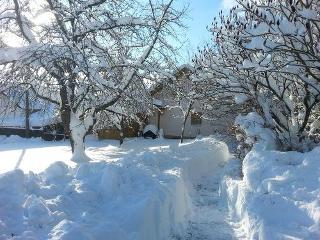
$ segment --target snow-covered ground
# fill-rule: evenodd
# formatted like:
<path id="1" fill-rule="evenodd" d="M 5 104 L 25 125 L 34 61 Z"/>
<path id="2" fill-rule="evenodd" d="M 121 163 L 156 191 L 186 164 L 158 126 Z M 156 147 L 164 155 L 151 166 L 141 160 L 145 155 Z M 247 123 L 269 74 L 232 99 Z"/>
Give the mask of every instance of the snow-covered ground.
<path id="1" fill-rule="evenodd" d="M 123 240 L 166 239 L 232 239 L 232 230 L 226 221 L 228 216 L 226 208 L 219 197 L 219 180 L 223 167 L 230 158 L 227 147 L 223 142 L 210 138 L 199 139 L 179 145 L 177 140 L 155 140 L 133 139 L 128 140 L 120 147 L 118 141 L 98 141 L 92 138 L 87 141 L 87 153 L 94 161 L 76 166 L 70 160 L 71 154 L 67 142 L 44 142 L 39 139 L 26 140 L 15 137 L 0 139 L 0 218 L 0 239 L 119 239 Z"/>
<path id="2" fill-rule="evenodd" d="M 201 179 L 197 183 L 192 186 L 194 190 L 191 198 L 193 202 L 193 214 L 190 220 L 186 235 L 180 239 L 189 240 L 227 240 L 236 239 L 234 235 L 234 230 L 230 224 L 231 220 L 229 217 L 227 205 L 225 199 L 221 196 L 219 191 L 221 176 L 223 175 L 223 171 L 220 173 L 210 177 L 206 176 Z"/>
<path id="3" fill-rule="evenodd" d="M 290 152 L 280 152 L 272 149 L 271 138 L 263 129 L 255 129 L 252 136 L 261 133 L 259 141 L 243 160 L 243 179 L 239 178 L 240 161 L 232 158 L 229 154 L 226 144 L 220 141 L 223 137 L 197 139 L 180 145 L 177 140 L 163 140 L 128 139 L 120 148 L 118 141 L 98 141 L 92 137 L 87 140 L 87 154 L 94 160 L 89 163 L 77 165 L 70 161 L 71 153 L 67 142 L 45 142 L 39 139 L 24 140 L 18 137 L 0 138 L 0 239 L 90 239 L 119 239 L 130 240 L 161 239 L 183 240 L 276 239 L 305 239 L 316 240 L 320 238 L 320 147 L 306 153 Z M 229 145 L 234 146 L 232 140 Z"/>
<path id="4" fill-rule="evenodd" d="M 35 173 L 39 173 L 43 171 L 53 163 L 57 161 L 61 161 L 71 166 L 75 166 L 75 164 L 70 161 L 71 157 L 70 149 L 67 142 L 45 142 L 39 138 L 26 140 L 21 138 L 17 136 L 6 137 L 0 136 L 0 173 L 4 173 L 16 169 L 20 169 L 27 173 L 31 171 Z"/>

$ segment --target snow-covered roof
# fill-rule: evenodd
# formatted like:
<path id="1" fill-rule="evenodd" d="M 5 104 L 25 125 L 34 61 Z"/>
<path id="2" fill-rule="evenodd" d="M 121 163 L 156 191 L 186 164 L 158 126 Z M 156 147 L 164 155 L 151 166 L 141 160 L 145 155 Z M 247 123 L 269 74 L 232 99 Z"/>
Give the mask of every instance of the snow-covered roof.
<path id="1" fill-rule="evenodd" d="M 165 107 L 166 106 L 163 100 L 157 99 L 154 98 L 153 101 L 153 105 L 157 106 L 158 107 Z"/>
<path id="2" fill-rule="evenodd" d="M 156 135 L 158 134 L 158 129 L 155 125 L 149 124 L 151 125 L 148 125 L 144 128 L 143 133 L 144 134 L 149 131 L 150 131 Z"/>
<path id="3" fill-rule="evenodd" d="M 56 122 L 57 118 L 56 116 L 49 114 L 45 114 L 42 112 L 39 112 L 31 114 L 30 119 L 30 127 L 39 127 L 47 125 Z M 5 127 L 11 127 L 24 128 L 25 126 L 25 118 L 24 114 L 20 113 L 16 113 L 18 114 L 13 114 L 6 116 L 1 117 L 0 120 L 0 126 Z"/>

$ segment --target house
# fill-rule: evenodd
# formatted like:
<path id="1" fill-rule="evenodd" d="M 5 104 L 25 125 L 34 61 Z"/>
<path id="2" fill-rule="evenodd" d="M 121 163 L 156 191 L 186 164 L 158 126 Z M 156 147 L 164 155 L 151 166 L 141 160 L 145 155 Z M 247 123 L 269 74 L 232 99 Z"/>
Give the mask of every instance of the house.
<path id="1" fill-rule="evenodd" d="M 157 129 L 162 131 L 165 138 L 179 139 L 181 136 L 182 129 L 185 118 L 184 112 L 181 110 L 187 111 L 189 102 L 185 99 L 183 99 L 177 102 L 177 92 L 166 85 L 161 83 L 153 86 L 150 93 L 153 98 L 153 107 L 152 114 L 149 114 L 146 118 L 146 114 L 142 113 L 141 114 L 139 123 L 134 121 L 130 121 L 124 124 L 121 131 L 119 125 L 115 123 L 120 121 L 113 119 L 103 120 L 104 126 L 98 128 L 97 132 L 100 139 L 120 139 L 123 137 L 135 137 L 140 136 L 144 127 L 152 125 Z M 221 121 L 214 121 L 210 119 L 199 101 L 195 101 L 192 105 L 189 114 L 187 114 L 184 131 L 184 138 L 194 138 L 199 135 L 204 136 L 208 136 L 216 133 L 227 132 L 227 130 L 232 123 L 233 119 Z M 179 81 L 179 84 L 187 87 L 188 83 L 187 79 L 191 73 L 190 67 L 186 66 L 183 66 L 176 72 L 174 81 Z M 109 126 L 105 125 L 106 121 L 110 123 Z M 174 80 L 167 79 L 169 82 Z M 113 117 L 109 115 L 108 117 Z"/>
<path id="2" fill-rule="evenodd" d="M 149 124 L 155 125 L 158 129 L 163 131 L 163 136 L 166 138 L 180 138 L 184 121 L 184 115 L 182 111 L 177 107 L 172 107 L 171 102 L 165 101 L 166 105 L 162 106 L 158 109 L 154 110 L 154 114 L 149 117 Z M 184 135 L 185 138 L 194 138 L 199 135 L 206 136 L 213 134 L 217 131 L 212 121 L 203 118 L 203 113 L 200 108 L 199 103 L 195 103 L 191 112 L 187 118 L 185 126 Z"/>
<path id="3" fill-rule="evenodd" d="M 10 136 L 13 135 L 17 135 L 21 137 L 41 137 L 46 140 L 60 140 L 65 138 L 62 124 L 60 122 L 59 118 L 55 113 L 54 108 L 48 104 L 43 105 L 43 103 L 36 101 L 32 101 L 32 104 L 29 98 L 29 94 L 23 95 L 19 100 L 21 101 L 14 102 L 7 96 L 1 93 L 0 98 L 0 135 Z"/>
<path id="4" fill-rule="evenodd" d="M 114 125 L 116 124 L 111 124 L 107 127 L 105 126 L 96 130 L 99 139 L 111 139 L 120 140 L 124 138 L 128 138 L 137 137 L 140 135 L 141 128 L 139 123 L 136 121 L 131 121 L 129 122 L 125 122 L 121 127 Z"/>
<path id="5" fill-rule="evenodd" d="M 149 118 L 148 123 L 156 126 L 159 130 L 162 129 L 164 138 L 180 138 L 184 121 L 185 121 L 185 116 L 184 112 L 188 112 L 188 106 L 189 102 L 186 100 L 179 100 L 178 104 L 176 97 L 177 93 L 173 90 L 161 84 L 154 88 L 152 94 L 154 98 L 154 104 L 155 108 L 152 115 Z M 227 122 L 217 125 L 215 121 L 210 120 L 206 115 L 199 101 L 195 101 L 192 105 L 189 114 L 187 114 L 184 130 L 184 138 L 194 138 L 199 135 L 206 136 L 211 135 L 217 132 L 226 131 L 228 127 L 228 123 Z M 183 66 L 175 73 L 176 80 L 181 82 L 179 83 L 187 86 L 188 82 L 187 79 L 191 73 L 189 66 Z"/>

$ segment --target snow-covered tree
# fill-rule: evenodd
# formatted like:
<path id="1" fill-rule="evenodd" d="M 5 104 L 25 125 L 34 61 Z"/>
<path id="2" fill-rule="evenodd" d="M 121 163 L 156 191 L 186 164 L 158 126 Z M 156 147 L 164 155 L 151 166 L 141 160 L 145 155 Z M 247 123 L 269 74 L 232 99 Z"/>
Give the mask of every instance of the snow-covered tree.
<path id="1" fill-rule="evenodd" d="M 200 66 L 202 74 L 207 74 L 214 92 L 223 96 L 234 96 L 238 102 L 252 101 L 252 105 L 264 117 L 267 126 L 271 128 L 276 132 L 280 145 L 284 149 L 293 149 L 303 150 L 313 142 L 317 142 L 319 138 L 318 131 L 318 121 L 320 93 L 319 78 L 320 74 L 319 67 L 320 58 L 319 49 L 320 6 L 319 1 L 268 1 L 263 0 L 255 1 L 239 0 L 239 5 L 231 9 L 229 14 L 225 15 L 221 12 L 219 18 L 214 21 L 210 29 L 213 35 L 213 46 L 208 46 L 195 57 L 196 66 Z"/>
<path id="2" fill-rule="evenodd" d="M 72 0 L 44 0 L 38 13 L 32 12 L 32 2 L 27 0 L 19 2 L 14 0 L 12 4 L 9 0 L 1 9 L 0 20 L 4 20 L 6 33 L 14 34 L 22 39 L 23 45 L 18 48 L 4 48 L 0 50 L 5 53 L 0 62 L 5 63 L 15 61 L 15 70 L 27 69 L 32 76 L 26 83 L 40 97 L 59 105 L 61 118 L 65 128 L 66 132 L 70 132 L 71 145 L 74 153 L 73 160 L 77 162 L 86 161 L 87 157 L 84 153 L 84 137 L 95 121 L 95 116 L 100 112 L 116 106 L 121 101 L 131 95 L 130 97 L 139 98 L 138 92 L 133 96 L 131 89 L 136 84 L 143 85 L 146 78 L 155 73 L 160 74 L 166 69 L 173 65 L 172 57 L 175 47 L 170 43 L 176 36 L 175 28 L 183 26 L 180 21 L 184 14 L 184 10 L 176 10 L 173 6 L 173 0 L 163 1 L 156 0 L 144 1 L 132 0 L 116 1 L 94 0 L 90 1 Z M 48 14 L 50 21 L 44 24 L 30 21 L 38 14 Z"/>

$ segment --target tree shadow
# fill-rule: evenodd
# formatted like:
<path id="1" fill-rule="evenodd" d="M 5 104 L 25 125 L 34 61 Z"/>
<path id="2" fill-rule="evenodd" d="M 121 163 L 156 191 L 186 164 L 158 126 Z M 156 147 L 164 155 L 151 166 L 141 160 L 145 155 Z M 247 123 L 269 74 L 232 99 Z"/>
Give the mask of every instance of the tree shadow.
<path id="1" fill-rule="evenodd" d="M 14 170 L 15 168 L 15 170 L 19 168 L 23 159 L 26 152 L 26 151 L 25 147 L 24 150 L 23 148 L 20 156 L 16 164 Z"/>

